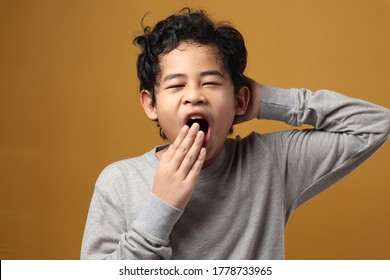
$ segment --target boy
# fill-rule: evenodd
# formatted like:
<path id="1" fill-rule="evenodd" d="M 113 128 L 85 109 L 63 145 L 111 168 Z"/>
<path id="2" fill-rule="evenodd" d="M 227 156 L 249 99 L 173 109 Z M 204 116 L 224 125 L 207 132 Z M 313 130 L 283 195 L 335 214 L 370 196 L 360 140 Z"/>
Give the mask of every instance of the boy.
<path id="1" fill-rule="evenodd" d="M 83 240 L 81 258 L 86 259 L 284 259 L 284 228 L 290 215 L 297 207 L 333 184 L 368 158 L 387 140 L 390 128 L 390 111 L 370 103 L 350 98 L 331 91 L 323 90 L 314 93 L 305 89 L 278 89 L 261 85 L 243 75 L 246 65 L 246 49 L 241 34 L 230 25 L 213 23 L 203 11 L 195 12 L 185 10 L 158 23 L 153 29 L 147 28 L 134 41 L 143 50 L 138 58 L 137 67 L 140 84 L 140 100 L 147 116 L 158 123 L 161 135 L 171 144 L 159 147 L 139 157 L 117 162 L 107 167 L 98 178 L 91 204 Z M 254 118 L 280 120 L 296 126 L 304 124 L 314 125 L 314 129 L 301 131 L 295 130 L 263 135 L 254 132 L 245 138 L 227 139 L 233 123 L 243 122 Z"/>

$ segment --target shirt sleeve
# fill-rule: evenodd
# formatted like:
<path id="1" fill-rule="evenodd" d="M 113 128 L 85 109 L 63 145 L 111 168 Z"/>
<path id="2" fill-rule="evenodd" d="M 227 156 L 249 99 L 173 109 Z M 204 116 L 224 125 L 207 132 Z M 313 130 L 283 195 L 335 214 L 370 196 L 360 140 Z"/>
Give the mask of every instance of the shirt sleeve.
<path id="1" fill-rule="evenodd" d="M 149 192 L 146 201 L 134 220 L 129 224 L 126 223 L 126 219 L 121 200 L 116 192 L 116 188 L 115 184 L 120 184 L 120 172 L 115 172 L 111 166 L 109 171 L 105 170 L 99 177 L 91 202 L 84 234 L 81 251 L 81 259 L 136 259 L 140 260 L 153 259 L 169 259 L 172 253 L 172 250 L 169 244 L 169 235 L 174 225 L 183 213 L 183 211 L 170 206 Z M 101 177 L 110 177 L 110 180 L 105 180 Z"/>
<path id="2" fill-rule="evenodd" d="M 307 89 L 281 89 L 263 86 L 263 91 L 259 118 L 277 120 L 295 126 L 300 126 L 304 124 L 312 125 L 314 129 L 296 130 L 291 130 L 273 134 L 268 138 L 267 143 L 273 154 L 284 183 L 286 210 L 287 217 L 304 202 L 321 192 L 339 180 L 370 157 L 388 139 L 390 128 L 390 110 L 368 102 L 346 96 L 330 90 L 320 90 L 313 92 Z"/>

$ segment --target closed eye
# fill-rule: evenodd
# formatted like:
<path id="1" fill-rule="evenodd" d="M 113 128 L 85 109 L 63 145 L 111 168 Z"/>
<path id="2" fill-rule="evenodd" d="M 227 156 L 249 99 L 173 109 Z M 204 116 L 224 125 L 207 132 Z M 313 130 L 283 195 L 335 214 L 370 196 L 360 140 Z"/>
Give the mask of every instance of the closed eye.
<path id="1" fill-rule="evenodd" d="M 208 83 L 203 83 L 203 86 L 219 86 L 222 84 L 215 82 L 206 82 Z"/>
<path id="2" fill-rule="evenodd" d="M 184 87 L 184 85 L 182 84 L 173 84 L 175 85 L 171 85 L 166 88 L 167 89 L 176 89 Z"/>

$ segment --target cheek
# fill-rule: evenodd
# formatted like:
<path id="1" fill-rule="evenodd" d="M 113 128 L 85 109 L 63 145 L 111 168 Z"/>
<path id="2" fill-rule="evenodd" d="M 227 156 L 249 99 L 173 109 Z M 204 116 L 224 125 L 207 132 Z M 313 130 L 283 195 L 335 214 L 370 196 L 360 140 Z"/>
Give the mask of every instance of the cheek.
<path id="1" fill-rule="evenodd" d="M 235 103 L 235 99 L 227 99 L 226 96 L 222 96 L 215 100 L 214 99 L 215 108 L 219 115 L 225 116 L 227 119 L 234 118 L 235 112 L 235 107 L 236 107 Z"/>
<path id="2" fill-rule="evenodd" d="M 168 111 L 160 110 L 159 113 L 158 123 L 165 136 L 170 143 L 172 143 L 176 138 L 181 128 L 181 126 L 176 115 L 172 114 L 172 111 Z"/>

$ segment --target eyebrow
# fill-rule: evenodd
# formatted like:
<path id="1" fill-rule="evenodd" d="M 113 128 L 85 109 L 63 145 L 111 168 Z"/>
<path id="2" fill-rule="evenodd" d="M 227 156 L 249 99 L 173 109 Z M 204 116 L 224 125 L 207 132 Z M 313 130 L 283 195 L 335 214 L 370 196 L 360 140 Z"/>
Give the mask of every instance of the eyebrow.
<path id="1" fill-rule="evenodd" d="M 205 71 L 200 73 L 201 77 L 212 75 L 213 76 L 219 76 L 220 78 L 224 78 L 224 75 L 220 72 L 216 70 L 211 70 L 209 71 Z"/>
<path id="2" fill-rule="evenodd" d="M 216 70 L 209 70 L 207 71 L 201 72 L 200 75 L 201 77 L 210 76 L 217 76 L 221 78 L 224 78 L 224 75 L 220 72 Z M 162 79 L 162 81 L 163 83 L 170 80 L 177 78 L 185 78 L 186 76 L 185 74 L 179 73 L 176 73 L 168 75 Z"/>
<path id="3" fill-rule="evenodd" d="M 187 76 L 185 74 L 177 73 L 176 74 L 172 74 L 168 75 L 162 79 L 162 81 L 163 83 L 170 80 L 177 78 L 183 78 Z"/>

